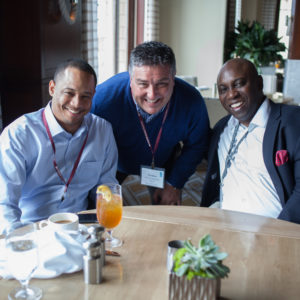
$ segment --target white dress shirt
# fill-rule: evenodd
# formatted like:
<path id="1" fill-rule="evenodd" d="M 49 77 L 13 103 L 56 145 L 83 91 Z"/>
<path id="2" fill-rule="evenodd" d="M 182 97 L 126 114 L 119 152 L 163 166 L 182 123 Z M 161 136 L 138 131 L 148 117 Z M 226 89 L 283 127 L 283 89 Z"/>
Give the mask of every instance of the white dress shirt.
<path id="1" fill-rule="evenodd" d="M 42 119 L 42 109 L 38 111 L 20 117 L 4 129 L 0 137 L 0 233 L 10 223 L 20 219 L 35 221 L 47 218 L 51 214 L 62 211 L 77 212 L 87 208 L 87 195 L 92 188 L 102 183 L 109 182 L 116 182 L 115 177 L 118 159 L 117 150 L 111 126 L 107 121 L 89 113 L 85 116 L 81 126 L 73 135 L 65 131 L 56 120 L 53 114 L 49 103 L 45 109 L 45 115 L 56 147 L 56 162 L 65 180 L 68 180 L 85 138 L 88 131 L 88 139 L 83 151 L 75 174 L 68 188 L 63 201 L 61 201 L 64 192 L 65 186 L 53 167 L 53 150 Z"/>
<path id="2" fill-rule="evenodd" d="M 237 134 L 237 144 L 244 134 L 249 131 L 246 137 L 239 146 L 234 156 L 233 160 L 221 185 L 220 194 L 221 208 L 231 210 L 277 218 L 282 209 L 282 206 L 273 183 L 265 166 L 263 155 L 263 140 L 266 127 L 270 112 L 270 107 L 269 100 L 265 99 L 249 125 L 249 127 L 240 124 Z M 220 137 L 218 148 L 218 154 L 220 166 L 220 176 L 222 177 L 225 165 L 225 161 L 230 147 L 234 130 L 239 121 L 232 116 Z"/>

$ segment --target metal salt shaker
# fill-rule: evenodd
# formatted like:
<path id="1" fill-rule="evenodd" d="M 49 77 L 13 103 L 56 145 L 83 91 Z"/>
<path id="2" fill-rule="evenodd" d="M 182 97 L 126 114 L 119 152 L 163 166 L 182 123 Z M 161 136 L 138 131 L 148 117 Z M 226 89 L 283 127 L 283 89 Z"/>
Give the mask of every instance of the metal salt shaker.
<path id="1" fill-rule="evenodd" d="M 83 245 L 84 249 L 86 250 L 86 254 L 83 256 L 83 260 L 84 266 L 83 265 L 84 273 L 84 280 L 86 284 L 99 284 L 102 280 L 102 265 L 100 252 L 101 250 L 101 246 L 100 242 L 96 239 L 91 238 L 86 241 Z"/>
<path id="2" fill-rule="evenodd" d="M 100 251 L 102 266 L 104 266 L 105 262 L 105 254 L 106 256 L 105 247 L 105 240 L 103 237 L 103 233 L 105 232 L 105 228 L 102 226 L 98 224 L 96 224 L 89 226 L 88 231 L 88 232 L 91 236 L 91 238 L 94 238 L 98 240 L 101 244 L 101 253 Z"/>

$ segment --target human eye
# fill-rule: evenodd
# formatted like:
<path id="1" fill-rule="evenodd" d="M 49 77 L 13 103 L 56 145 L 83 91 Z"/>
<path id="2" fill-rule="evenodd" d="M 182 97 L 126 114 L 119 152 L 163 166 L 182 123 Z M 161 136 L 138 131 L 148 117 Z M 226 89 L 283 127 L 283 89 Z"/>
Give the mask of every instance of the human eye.
<path id="1" fill-rule="evenodd" d="M 218 90 L 219 94 L 224 94 L 226 92 L 227 88 L 224 86 L 218 86 Z"/>
<path id="2" fill-rule="evenodd" d="M 167 87 L 168 86 L 168 82 L 159 82 L 157 85 L 158 89 L 159 88 Z"/>
<path id="3" fill-rule="evenodd" d="M 138 86 L 142 88 L 145 88 L 149 85 L 145 82 L 138 82 Z"/>
<path id="4" fill-rule="evenodd" d="M 73 96 L 74 94 L 72 91 L 66 90 L 65 89 L 64 94 L 67 96 Z"/>
<path id="5" fill-rule="evenodd" d="M 82 99 L 86 100 L 90 100 L 92 97 L 89 95 L 82 95 Z"/>
<path id="6" fill-rule="evenodd" d="M 245 85 L 245 80 L 241 79 L 240 79 L 236 81 L 235 80 L 234 86 L 237 88 L 241 87 Z"/>

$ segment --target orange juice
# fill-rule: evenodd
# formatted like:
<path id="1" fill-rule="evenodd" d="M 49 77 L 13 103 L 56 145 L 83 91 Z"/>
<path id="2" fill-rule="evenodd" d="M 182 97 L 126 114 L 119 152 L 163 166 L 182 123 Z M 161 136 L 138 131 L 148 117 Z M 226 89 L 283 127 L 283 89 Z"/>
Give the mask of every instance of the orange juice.
<path id="1" fill-rule="evenodd" d="M 97 218 L 99 223 L 103 226 L 108 229 L 111 229 L 115 227 L 120 223 L 122 216 L 122 200 L 120 196 L 118 195 L 113 194 L 111 200 L 107 201 L 103 198 L 101 194 L 99 195 L 98 193 L 97 198 Z"/>

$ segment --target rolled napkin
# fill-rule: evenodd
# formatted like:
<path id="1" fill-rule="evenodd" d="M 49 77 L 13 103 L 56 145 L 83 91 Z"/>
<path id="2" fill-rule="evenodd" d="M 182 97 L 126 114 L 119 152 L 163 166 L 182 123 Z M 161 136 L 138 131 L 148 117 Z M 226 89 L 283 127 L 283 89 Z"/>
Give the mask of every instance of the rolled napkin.
<path id="1" fill-rule="evenodd" d="M 83 256 L 85 252 L 84 248 L 82 246 L 87 237 L 85 226 L 80 226 L 79 231 L 55 231 L 47 227 L 37 231 L 37 236 L 39 251 L 39 266 L 33 274 L 32 278 L 53 278 L 59 276 L 64 273 L 71 273 L 79 271 L 83 268 Z M 5 241 L 3 238 L 0 242 L 0 276 L 6 279 L 12 278 L 9 270 L 6 265 L 6 256 Z"/>

